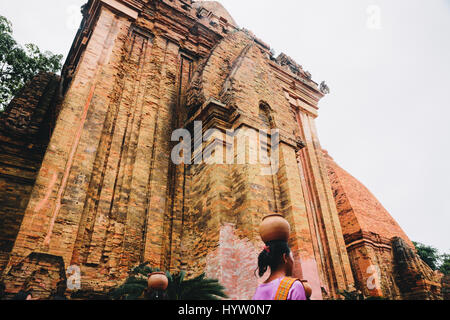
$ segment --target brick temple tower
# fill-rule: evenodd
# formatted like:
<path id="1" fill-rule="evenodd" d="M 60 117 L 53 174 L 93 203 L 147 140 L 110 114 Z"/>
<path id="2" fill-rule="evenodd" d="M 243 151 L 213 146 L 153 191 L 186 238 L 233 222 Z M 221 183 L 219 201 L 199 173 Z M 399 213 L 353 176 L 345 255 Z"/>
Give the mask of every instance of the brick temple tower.
<path id="1" fill-rule="evenodd" d="M 84 17 L 60 77 L 49 74 L 39 75 L 17 96 L 0 119 L 0 146 L 4 151 L 0 177 L 2 209 L 0 271 L 10 293 L 17 292 L 25 281 L 32 281 L 41 297 L 46 297 L 46 289 L 65 277 L 68 266 L 80 267 L 82 289 L 102 293 L 125 280 L 130 268 L 142 262 L 171 271 L 186 270 L 190 276 L 205 272 L 207 276 L 219 279 L 232 299 L 250 299 L 258 283 L 254 273 L 257 255 L 263 247 L 257 231 L 262 218 L 271 212 L 285 215 L 292 227 L 291 244 L 296 262 L 295 275 L 308 280 L 312 286 L 314 299 L 338 298 L 339 291 L 358 288 L 368 294 L 399 298 L 403 294 L 396 283 L 395 256 L 391 239 L 398 237 L 405 263 L 415 257 L 410 241 L 387 212 L 383 212 L 377 228 L 358 224 L 364 214 L 376 222 L 379 216 L 374 206 L 360 209 L 346 194 L 347 178 L 321 149 L 315 126 L 319 102 L 325 93 L 298 64 L 284 54 L 274 58 L 269 46 L 248 31 L 239 27 L 227 11 L 216 1 L 164 0 L 90 0 L 83 8 Z M 268 175 L 260 175 L 263 164 L 173 164 L 170 154 L 176 143 L 171 141 L 172 131 L 185 127 L 194 135 L 195 121 L 202 121 L 204 131 L 215 128 L 220 134 L 195 142 L 205 149 L 230 151 L 226 130 L 251 129 L 279 129 L 279 169 Z M 365 290 L 367 266 L 383 264 L 390 266 L 382 269 L 377 290 Z M 437 286 L 429 275 L 421 288 Z M 236 154 L 252 152 L 253 145 L 246 144 Z"/>

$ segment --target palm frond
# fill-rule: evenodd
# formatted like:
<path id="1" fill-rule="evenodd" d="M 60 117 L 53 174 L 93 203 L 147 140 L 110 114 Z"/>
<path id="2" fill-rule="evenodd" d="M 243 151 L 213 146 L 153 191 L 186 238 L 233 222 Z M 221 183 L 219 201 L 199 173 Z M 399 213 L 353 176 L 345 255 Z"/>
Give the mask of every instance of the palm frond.
<path id="1" fill-rule="evenodd" d="M 164 296 L 169 300 L 219 300 L 223 298 L 227 298 L 224 287 L 215 279 L 208 279 L 204 273 L 192 279 L 185 280 L 186 274 L 185 270 L 174 274 L 166 272 L 169 284 Z M 112 290 L 109 295 L 116 300 L 131 300 L 142 299 L 147 288 L 147 281 L 149 273 L 159 272 L 159 269 L 150 267 L 148 263 L 143 263 L 131 269 L 128 277 L 122 285 Z"/>

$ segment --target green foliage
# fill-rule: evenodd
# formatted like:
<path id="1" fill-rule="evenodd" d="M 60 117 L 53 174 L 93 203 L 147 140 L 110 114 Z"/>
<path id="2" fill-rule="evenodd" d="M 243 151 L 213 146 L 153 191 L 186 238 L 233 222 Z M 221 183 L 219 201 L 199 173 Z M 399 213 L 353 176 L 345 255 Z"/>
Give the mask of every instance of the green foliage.
<path id="1" fill-rule="evenodd" d="M 345 290 L 337 292 L 343 297 L 343 300 L 387 300 L 386 298 L 380 297 L 375 297 L 371 296 L 367 297 L 363 295 L 361 291 L 348 291 Z"/>
<path id="2" fill-rule="evenodd" d="M 24 48 L 16 42 L 12 35 L 12 24 L 4 17 L 0 15 L 0 112 L 7 106 L 10 101 L 27 82 L 31 80 L 34 76 L 40 72 L 58 72 L 61 68 L 62 55 L 55 55 L 49 51 L 41 52 L 37 46 L 32 44 L 26 44 Z"/>
<path id="3" fill-rule="evenodd" d="M 343 297 L 343 300 L 364 300 L 364 297 L 362 293 L 358 291 L 350 291 L 352 292 L 345 290 L 337 292 Z"/>
<path id="4" fill-rule="evenodd" d="M 439 269 L 444 275 L 449 275 L 450 273 L 450 254 L 443 254 L 441 257 L 442 263 Z"/>
<path id="5" fill-rule="evenodd" d="M 172 274 L 166 272 L 169 282 L 168 288 L 163 295 L 165 299 L 170 300 L 217 300 L 221 298 L 228 298 L 224 292 L 224 287 L 219 284 L 218 280 L 205 278 L 205 273 L 193 279 L 185 280 L 186 273 L 183 271 L 178 273 Z M 110 292 L 110 297 L 115 300 L 128 300 L 153 299 L 153 296 L 146 294 L 148 274 L 161 271 L 155 268 L 151 268 L 147 262 L 132 269 L 125 283 Z"/>
<path id="6" fill-rule="evenodd" d="M 220 298 L 228 298 L 224 292 L 224 287 L 215 279 L 207 279 L 204 273 L 194 279 L 184 280 L 186 272 L 182 271 L 182 272 L 169 276 L 169 285 L 167 290 L 168 300 L 220 300 Z"/>
<path id="7" fill-rule="evenodd" d="M 417 252 L 421 259 L 430 266 L 430 268 L 434 270 L 438 270 L 441 259 L 441 255 L 440 255 L 438 250 L 432 246 L 428 246 L 418 242 L 413 242 L 413 243 L 417 250 Z"/>
<path id="8" fill-rule="evenodd" d="M 124 284 L 114 289 L 110 293 L 110 297 L 115 300 L 134 300 L 141 299 L 147 287 L 147 283 L 148 275 L 151 273 L 160 271 L 159 269 L 155 269 L 148 266 L 148 263 L 145 263 L 133 268 L 129 273 L 129 275 Z"/>

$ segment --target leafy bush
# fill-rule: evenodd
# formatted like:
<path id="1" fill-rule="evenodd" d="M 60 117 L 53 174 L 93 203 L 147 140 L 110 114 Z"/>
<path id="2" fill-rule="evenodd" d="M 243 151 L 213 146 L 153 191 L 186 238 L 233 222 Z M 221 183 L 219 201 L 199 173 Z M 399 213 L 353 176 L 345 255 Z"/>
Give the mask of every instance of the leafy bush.
<path id="1" fill-rule="evenodd" d="M 417 250 L 417 253 L 420 257 L 430 268 L 434 270 L 438 270 L 446 275 L 450 272 L 450 254 L 440 254 L 437 248 L 417 242 L 413 242 Z"/>
<path id="2" fill-rule="evenodd" d="M 48 51 L 42 52 L 35 44 L 26 44 L 24 48 L 18 44 L 12 35 L 12 24 L 5 17 L 0 15 L 0 113 L 5 108 L 22 87 L 36 75 L 40 72 L 58 72 L 61 68 L 62 55 L 56 55 Z"/>

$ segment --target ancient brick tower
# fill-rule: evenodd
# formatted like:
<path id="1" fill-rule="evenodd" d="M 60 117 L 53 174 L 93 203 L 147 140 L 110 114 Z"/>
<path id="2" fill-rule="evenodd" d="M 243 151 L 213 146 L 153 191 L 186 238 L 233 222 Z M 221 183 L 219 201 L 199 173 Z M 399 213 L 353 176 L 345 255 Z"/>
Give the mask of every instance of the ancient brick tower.
<path id="1" fill-rule="evenodd" d="M 256 230 L 263 216 L 274 212 L 283 214 L 289 221 L 293 230 L 290 242 L 296 261 L 296 276 L 307 279 L 313 287 L 315 299 L 336 298 L 339 291 L 357 288 L 367 294 L 404 298 L 404 290 L 428 291 L 438 286 L 429 270 L 416 261 L 408 238 L 387 212 L 380 212 L 375 198 L 367 208 L 358 207 L 358 196 L 347 189 L 349 179 L 321 149 L 313 120 L 318 116 L 318 103 L 324 94 L 308 73 L 286 55 L 273 56 L 268 45 L 238 26 L 220 3 L 183 0 L 90 0 L 83 8 L 84 18 L 60 78 L 49 74 L 38 75 L 16 98 L 0 118 L 2 158 L 0 177 L 1 224 L 0 271 L 10 293 L 17 292 L 24 281 L 31 281 L 41 296 L 58 281 L 65 278 L 68 266 L 80 267 L 82 290 L 101 292 L 123 281 L 131 267 L 143 261 L 170 271 L 185 270 L 191 275 L 205 272 L 225 285 L 230 298 L 250 299 L 258 283 L 254 275 L 257 255 L 263 246 Z M 194 121 L 202 121 L 204 131 L 213 128 L 220 131 L 244 128 L 279 130 L 279 170 L 270 175 L 259 175 L 262 164 L 174 164 L 170 157 L 175 143 L 170 141 L 172 132 L 180 127 L 193 131 Z M 229 149 L 228 141 L 221 134 L 199 142 L 204 150 L 215 148 Z M 405 288 L 401 274 L 416 270 L 424 281 Z M 379 285 L 372 289 L 366 287 L 372 265 L 381 267 Z M 402 270 L 396 270 L 396 260 L 405 262 Z M 247 153 L 254 146 L 246 144 L 241 152 Z M 360 198 L 368 193 L 360 187 Z"/>

